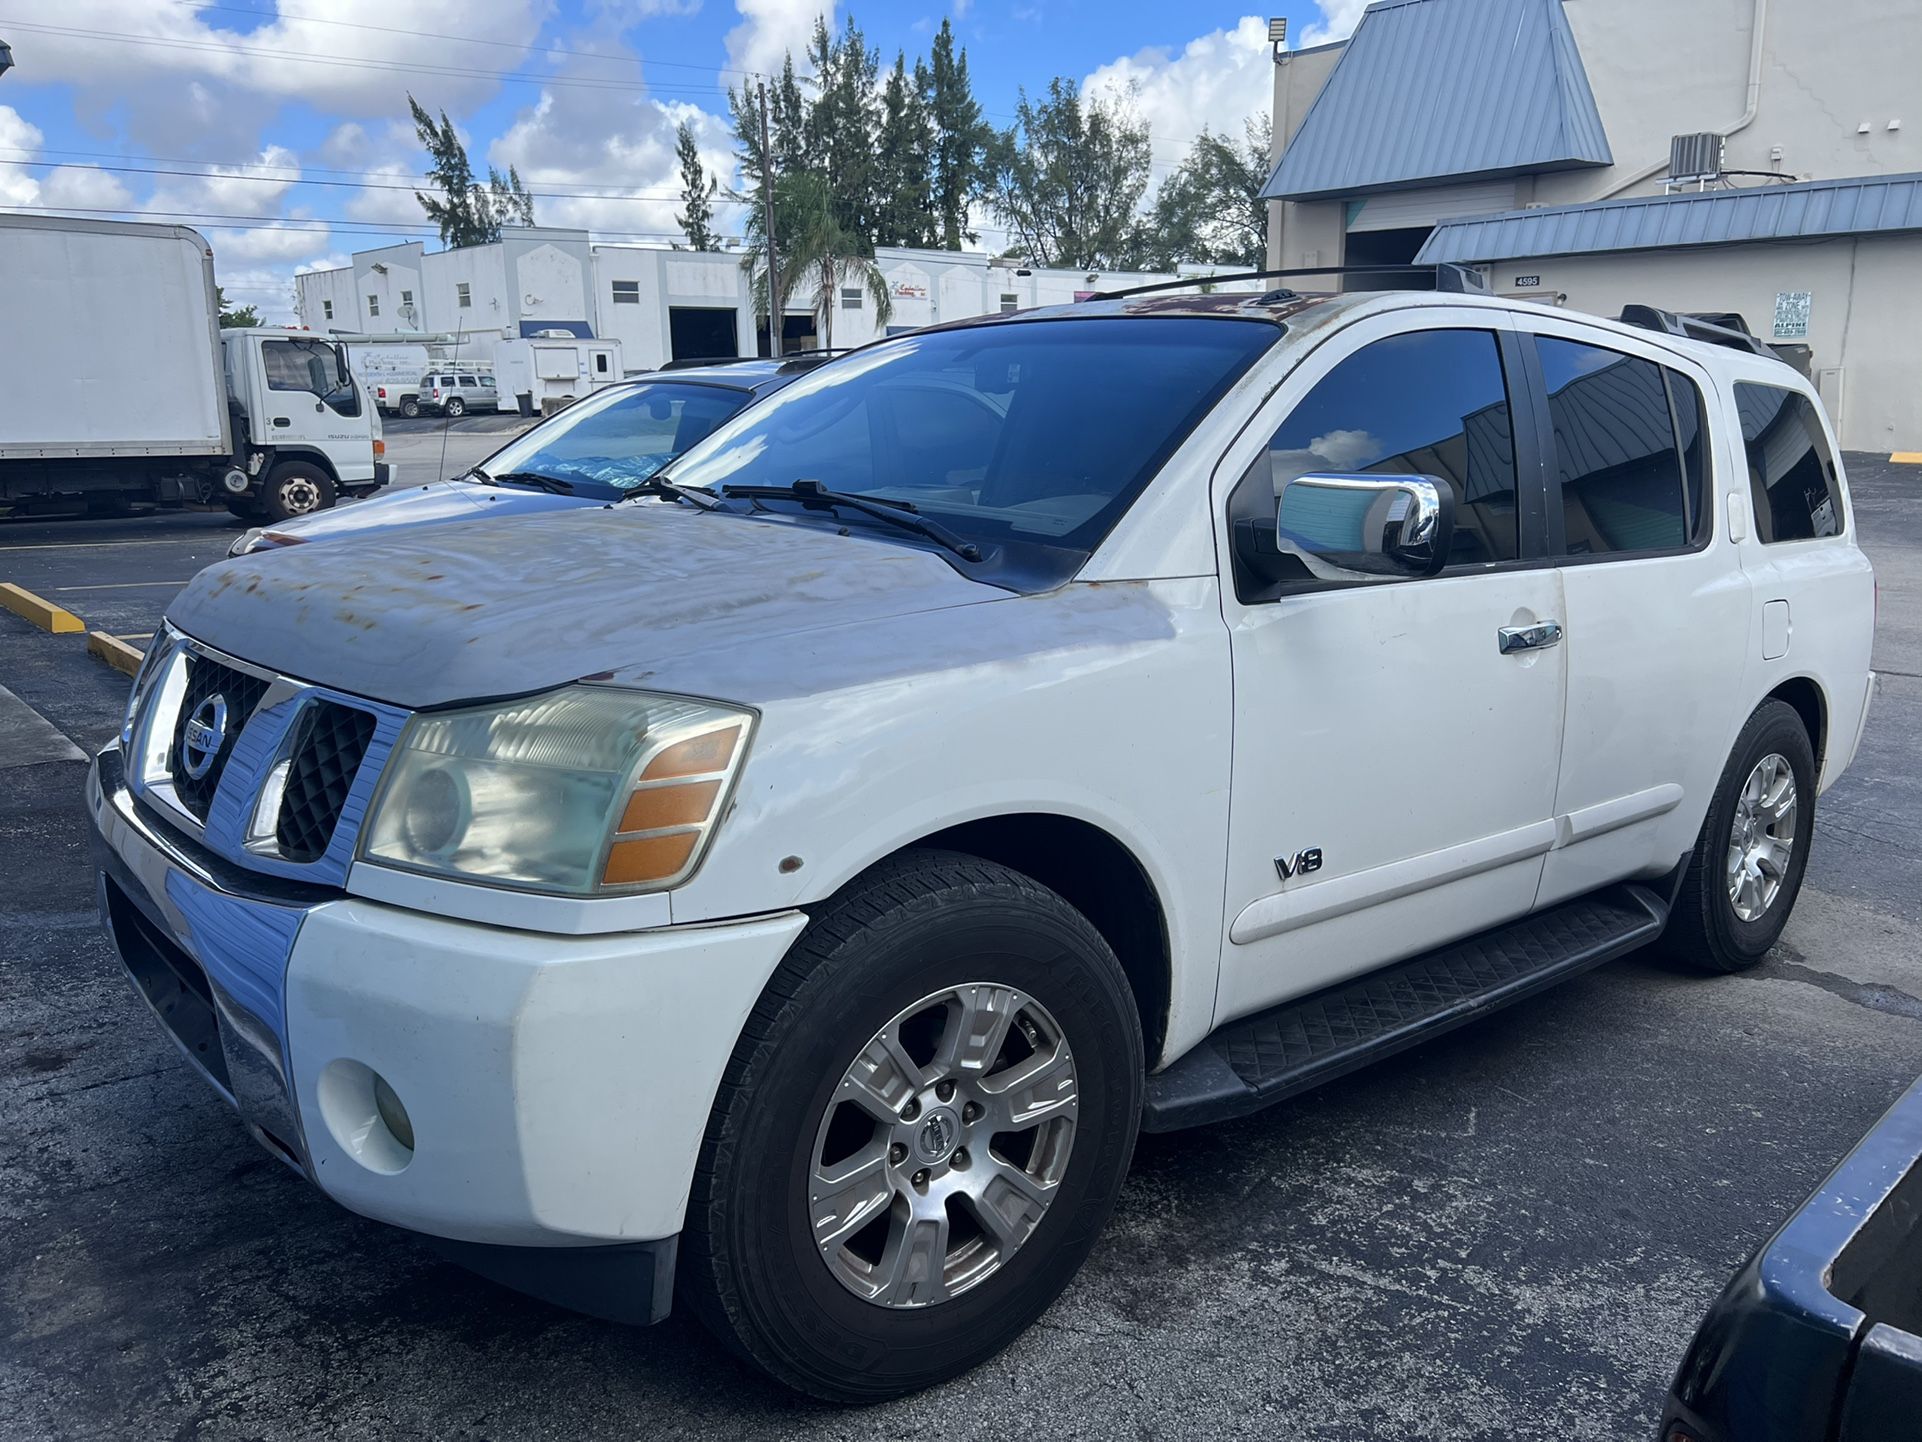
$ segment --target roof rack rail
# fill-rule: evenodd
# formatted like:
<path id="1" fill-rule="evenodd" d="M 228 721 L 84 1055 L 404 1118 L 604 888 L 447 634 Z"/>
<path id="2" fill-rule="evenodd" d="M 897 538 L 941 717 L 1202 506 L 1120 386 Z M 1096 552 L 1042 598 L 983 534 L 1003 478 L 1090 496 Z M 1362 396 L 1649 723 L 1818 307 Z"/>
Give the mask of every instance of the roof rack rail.
<path id="1" fill-rule="evenodd" d="M 1273 269 L 1189 277 L 1119 289 L 1092 292 L 1088 299 L 1108 300 L 1228 282 L 1319 276 L 1418 274 L 1433 276 L 1435 291 L 1458 293 L 1485 293 L 1488 288 L 1485 278 L 1474 268 L 1451 262 L 1434 263 L 1338 266 Z M 1269 293 L 1276 299 L 1293 297 L 1294 292 L 1284 289 Z"/>
<path id="2" fill-rule="evenodd" d="M 1774 352 L 1749 331 L 1745 321 L 1738 313 L 1703 314 L 1671 312 L 1650 306 L 1633 304 L 1624 306 L 1617 319 L 1622 323 L 1678 337 L 1692 339 L 1766 357 L 1774 358 Z"/>

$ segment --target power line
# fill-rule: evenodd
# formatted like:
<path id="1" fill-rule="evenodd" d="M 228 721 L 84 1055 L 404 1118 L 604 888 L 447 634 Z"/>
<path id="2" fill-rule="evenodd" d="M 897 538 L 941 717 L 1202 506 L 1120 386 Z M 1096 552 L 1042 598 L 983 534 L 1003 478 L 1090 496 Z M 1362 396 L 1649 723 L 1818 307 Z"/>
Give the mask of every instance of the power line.
<path id="1" fill-rule="evenodd" d="M 732 74 L 750 78 L 762 78 L 761 73 L 729 67 L 659 59 L 651 56 L 614 55 L 534 41 L 525 43 L 470 36 L 440 35 L 437 39 L 465 44 L 482 45 L 518 51 L 537 51 L 542 54 L 556 54 L 587 59 L 694 70 L 705 73 Z M 415 39 L 420 38 L 419 31 L 294 13 L 288 11 L 268 12 L 243 6 L 206 3 L 201 0 L 171 0 L 171 2 L 196 11 L 217 11 L 270 19 L 288 20 L 397 35 Z"/>
<path id="2" fill-rule="evenodd" d="M 423 74 L 450 78 L 485 79 L 543 87 L 550 85 L 634 93 L 724 94 L 726 86 L 666 85 L 585 77 L 533 76 L 513 72 L 451 66 L 442 66 L 285 50 L 237 44 L 145 36 L 0 19 L 11 31 L 75 37 L 129 45 L 177 49 L 200 53 L 253 56 L 337 68 Z"/>
<path id="3" fill-rule="evenodd" d="M 91 208 L 48 205 L 11 205 L 0 208 L 0 213 L 34 213 L 78 216 L 91 215 L 127 217 L 137 220 L 183 222 L 198 228 L 239 230 L 260 229 L 296 231 L 337 231 L 346 235 L 422 235 L 430 238 L 439 234 L 438 226 L 428 221 L 402 221 L 390 222 L 328 217 L 285 217 L 225 213 L 214 214 L 186 211 L 146 211 L 126 208 L 98 207 Z M 592 227 L 589 235 L 607 238 L 650 240 L 684 240 L 681 231 L 614 231 Z M 716 239 L 741 243 L 746 237 L 731 234 Z"/>
<path id="4" fill-rule="evenodd" d="M 290 184 L 321 184 L 314 176 L 354 177 L 393 183 L 397 189 L 430 189 L 437 183 L 425 175 L 401 177 L 405 183 L 398 183 L 394 172 L 309 166 L 302 162 L 275 164 L 258 160 L 218 161 L 191 158 L 126 155 L 116 152 L 90 152 L 42 147 L 36 150 L 8 146 L 27 159 L 0 160 L 0 164 L 55 166 L 66 162 L 45 157 L 141 162 L 155 166 L 193 166 L 214 167 L 206 170 L 162 171 L 132 171 L 132 173 L 179 174 L 186 177 L 215 179 L 258 178 Z M 636 198 L 639 193 L 610 187 L 607 195 L 580 193 L 565 198 L 603 199 Z M 528 183 L 572 184 L 570 178 L 527 174 L 521 178 Z M 286 169 L 296 173 L 287 176 L 243 175 L 235 172 L 261 172 Z M 680 200 L 683 196 L 678 192 L 650 192 L 648 198 Z M 74 167 L 106 170 L 114 167 L 102 166 Z M 561 192 L 542 192 L 559 197 Z"/>
<path id="5" fill-rule="evenodd" d="M 307 185 L 349 189 L 412 192 L 433 187 L 434 182 L 427 180 L 407 183 L 316 179 L 301 175 L 281 176 L 236 173 L 222 170 L 191 170 L 96 164 L 79 168 L 117 174 L 134 174 L 222 181 L 237 181 L 283 185 Z M 657 201 L 681 201 L 684 197 L 680 191 L 630 191 L 598 192 L 541 190 L 532 193 L 535 199 L 559 199 Z M 49 162 L 33 160 L 7 160 L 0 157 L 0 164 L 44 165 Z"/>

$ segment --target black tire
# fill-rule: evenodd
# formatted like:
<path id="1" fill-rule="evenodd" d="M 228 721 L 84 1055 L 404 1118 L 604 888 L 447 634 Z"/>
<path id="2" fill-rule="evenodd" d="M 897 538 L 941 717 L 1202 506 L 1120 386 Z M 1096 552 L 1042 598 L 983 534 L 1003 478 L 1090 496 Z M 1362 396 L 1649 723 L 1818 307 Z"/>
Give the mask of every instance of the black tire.
<path id="1" fill-rule="evenodd" d="M 443 408 L 445 416 L 451 419 L 463 416 L 467 410 L 463 398 L 456 396 L 448 399 Z"/>
<path id="2" fill-rule="evenodd" d="M 262 487 L 259 507 L 269 521 L 277 523 L 330 508 L 335 502 L 336 494 L 333 482 L 324 470 L 310 463 L 298 461 L 283 461 L 273 467 Z"/>
<path id="3" fill-rule="evenodd" d="M 1789 918 L 1805 872 L 1813 829 L 1817 774 L 1812 742 L 1799 712 L 1784 702 L 1773 699 L 1764 702 L 1749 718 L 1720 777 L 1663 937 L 1663 949 L 1676 960 L 1712 974 L 1736 973 L 1756 965 L 1776 942 Z M 1788 761 L 1795 788 L 1796 810 L 1790 854 L 1776 893 L 1759 916 L 1747 921 L 1737 914 L 1729 889 L 1727 869 L 1736 814 L 1745 784 L 1758 764 L 1772 754 Z"/>
<path id="4" fill-rule="evenodd" d="M 877 866 L 818 908 L 749 1017 L 720 1087 L 700 1154 L 681 1244 L 678 1283 L 693 1309 L 722 1340 L 784 1384 L 836 1403 L 874 1402 L 924 1388 L 968 1370 L 1004 1348 L 1047 1308 L 1079 1269 L 1111 1212 L 1133 1152 L 1145 1073 L 1141 1028 L 1125 977 L 1109 946 L 1084 916 L 1055 893 L 1020 873 L 955 853 L 918 850 Z M 818 1132 L 855 1057 L 890 1019 L 940 988 L 983 980 L 1017 988 L 1046 1008 L 1072 1051 L 1078 1107 L 1065 1167 L 1034 1229 L 997 1268 L 973 1285 L 931 1305 L 890 1308 L 854 1294 L 817 1254 L 807 1198 Z"/>
<path id="5" fill-rule="evenodd" d="M 410 397 L 403 398 L 399 407 L 399 412 L 402 417 L 410 419 L 418 418 L 421 413 L 421 407 L 417 397 Z"/>

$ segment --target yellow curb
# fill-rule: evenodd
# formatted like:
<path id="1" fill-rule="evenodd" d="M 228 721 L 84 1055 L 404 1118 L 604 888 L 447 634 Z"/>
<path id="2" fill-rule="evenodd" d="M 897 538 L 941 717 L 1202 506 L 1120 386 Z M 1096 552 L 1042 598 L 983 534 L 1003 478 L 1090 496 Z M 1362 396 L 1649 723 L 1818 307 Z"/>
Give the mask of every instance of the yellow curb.
<path id="1" fill-rule="evenodd" d="M 85 630 L 84 623 L 75 615 L 12 583 L 0 583 L 0 606 L 21 616 L 42 629 L 56 634 L 75 633 Z"/>
<path id="2" fill-rule="evenodd" d="M 1889 457 L 1890 463 L 1901 464 L 1922 464 L 1922 452 L 1893 452 Z"/>
<path id="3" fill-rule="evenodd" d="M 130 676 L 137 673 L 143 661 L 143 652 L 120 639 L 107 633 L 95 631 L 88 633 L 87 650 L 91 654 L 111 667 Z"/>

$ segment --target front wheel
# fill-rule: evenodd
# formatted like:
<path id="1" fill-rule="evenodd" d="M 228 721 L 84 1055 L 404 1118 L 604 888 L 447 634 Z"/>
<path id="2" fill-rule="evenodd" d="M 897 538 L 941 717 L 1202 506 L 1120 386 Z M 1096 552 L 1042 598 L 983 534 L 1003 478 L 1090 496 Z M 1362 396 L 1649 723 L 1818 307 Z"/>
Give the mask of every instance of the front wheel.
<path id="1" fill-rule="evenodd" d="M 869 1402 L 918 1390 L 959 1374 L 993 1355 L 1025 1329 L 1071 1281 L 1108 1217 L 1131 1158 L 1144 1084 L 1142 1029 L 1120 966 L 1098 931 L 1061 897 L 1022 874 L 955 853 L 911 852 L 864 875 L 818 911 L 749 1018 L 715 1103 L 690 1199 L 680 1281 L 697 1313 L 725 1340 L 783 1383 L 835 1402 Z"/>
<path id="2" fill-rule="evenodd" d="M 305 462 L 289 461 L 275 465 L 262 488 L 261 507 L 269 521 L 280 522 L 326 509 L 334 504 L 335 492 L 332 480 L 318 467 Z"/>
<path id="3" fill-rule="evenodd" d="M 1800 714 L 1785 702 L 1773 699 L 1763 702 L 1744 727 L 1717 786 L 1665 933 L 1664 947 L 1678 959 L 1710 972 L 1731 973 L 1755 966 L 1778 939 L 1792 911 L 1806 867 L 1813 828 L 1817 773 L 1812 743 Z"/>

